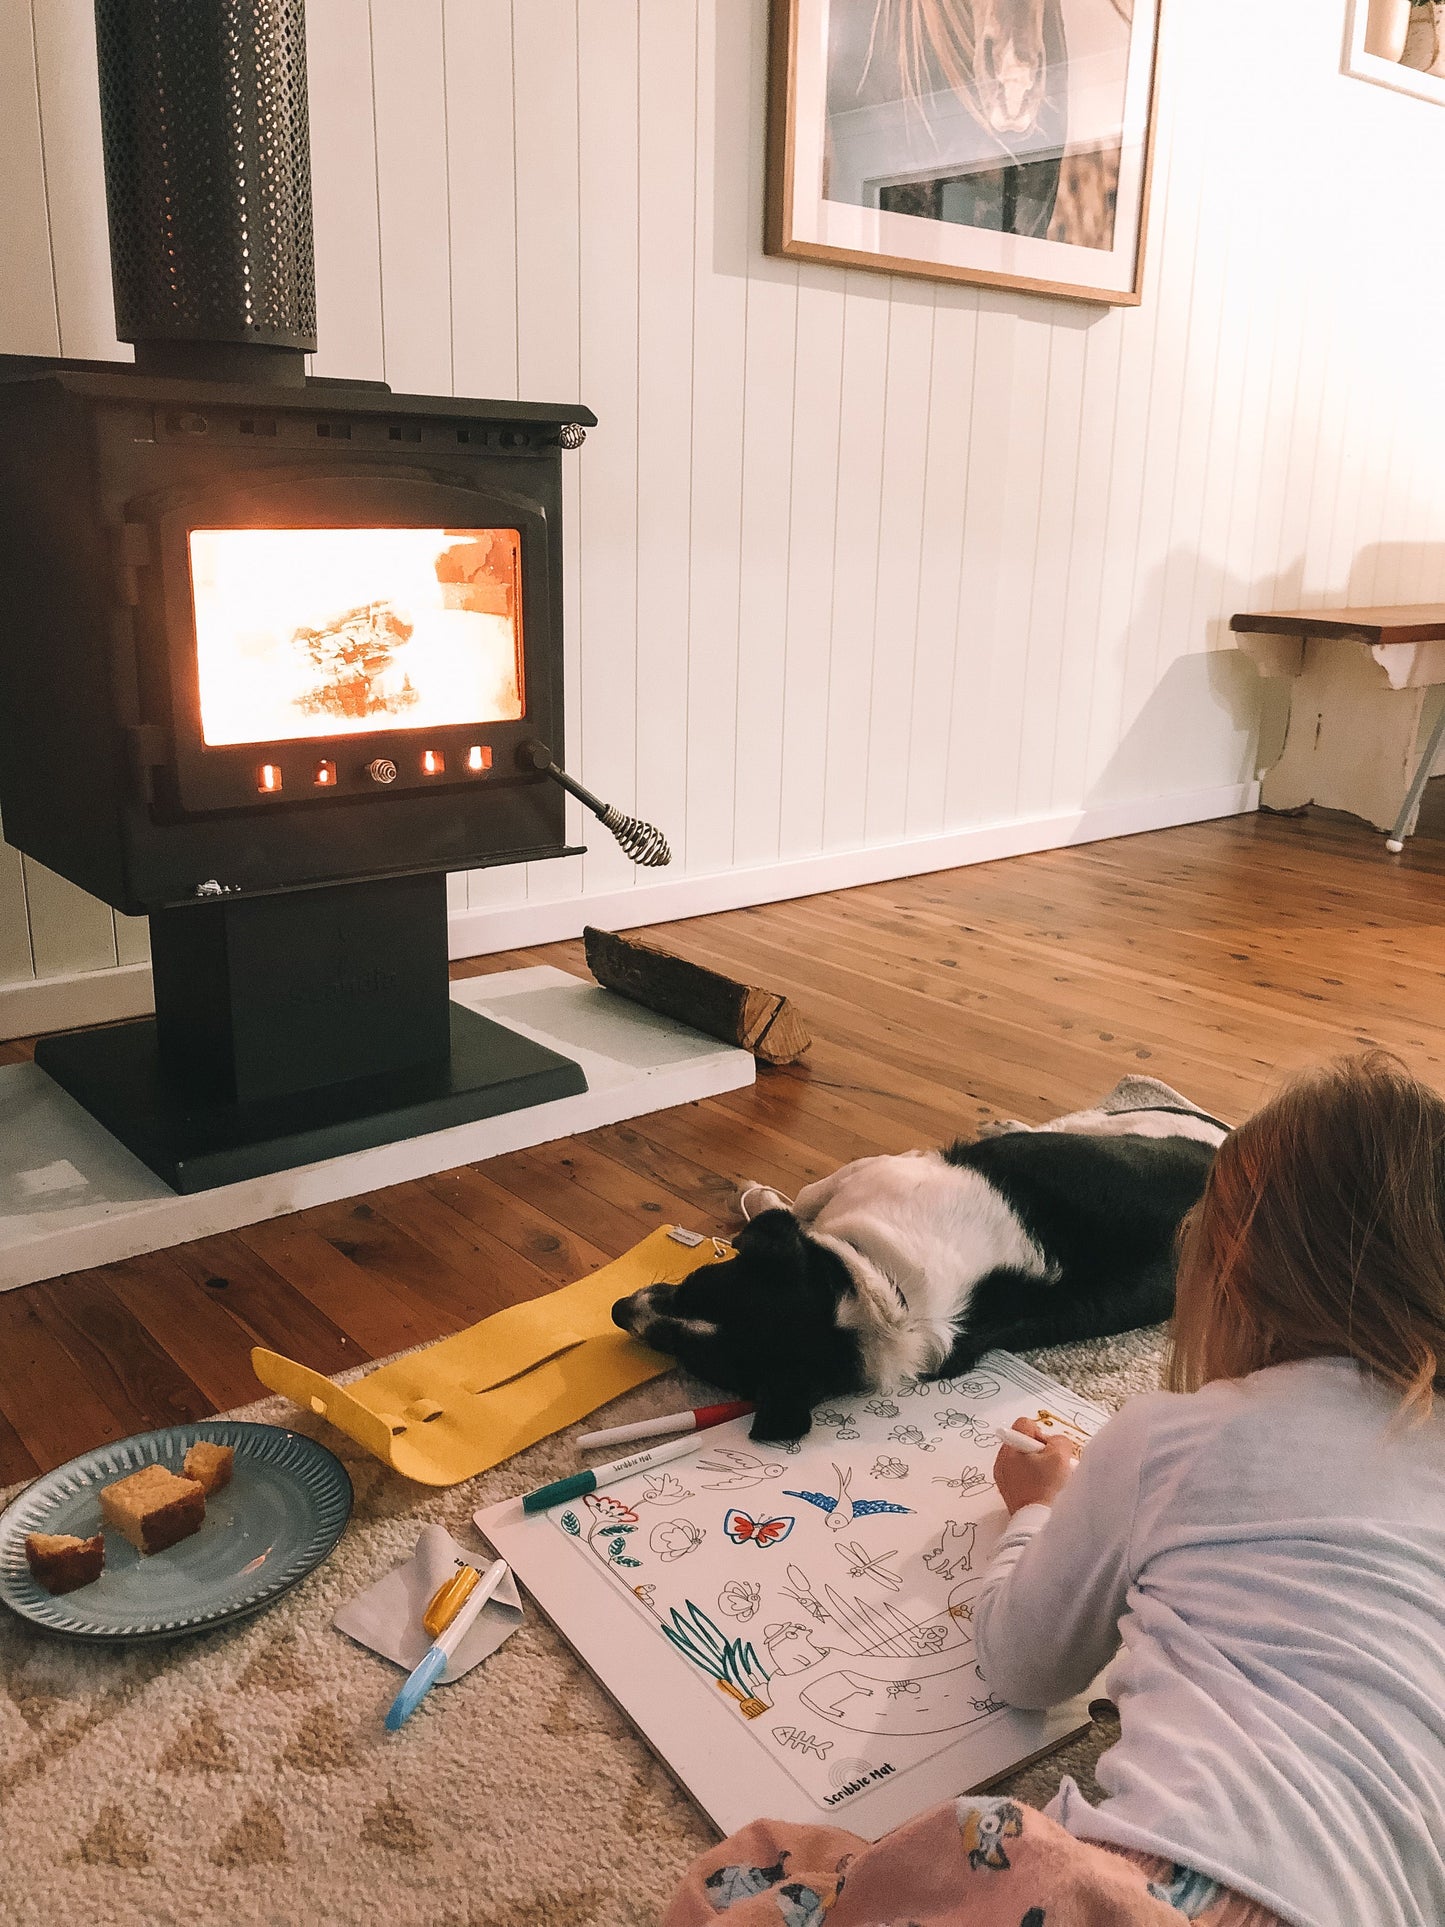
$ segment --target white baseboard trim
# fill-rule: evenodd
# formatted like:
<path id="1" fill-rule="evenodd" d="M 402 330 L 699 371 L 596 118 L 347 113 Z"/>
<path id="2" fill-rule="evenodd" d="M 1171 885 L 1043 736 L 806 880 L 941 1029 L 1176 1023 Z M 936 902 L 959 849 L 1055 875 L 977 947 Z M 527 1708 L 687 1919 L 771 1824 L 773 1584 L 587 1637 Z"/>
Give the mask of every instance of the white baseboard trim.
<path id="1" fill-rule="evenodd" d="M 449 950 L 454 960 L 579 936 L 584 924 L 626 929 L 976 864 L 1013 856 L 1251 812 L 1259 805 L 1257 781 L 1135 799 L 1099 807 L 700 876 L 665 877 L 627 889 L 593 896 L 454 911 L 449 918 Z M 149 965 L 135 965 L 0 985 L 0 1040 L 145 1015 L 153 1008 Z"/>
<path id="2" fill-rule="evenodd" d="M 449 919 L 450 955 L 456 959 L 577 937 L 586 923 L 616 931 L 977 864 L 1013 856 L 1252 812 L 1258 807 L 1259 783 L 1254 782 L 1141 798 L 1100 807 L 700 876 L 641 881 L 631 889 L 558 901 L 492 906 L 454 912 Z"/>
<path id="3" fill-rule="evenodd" d="M 151 1013 L 154 1006 L 150 964 L 133 963 L 117 967 L 0 984 L 0 1040 L 123 1020 Z"/>

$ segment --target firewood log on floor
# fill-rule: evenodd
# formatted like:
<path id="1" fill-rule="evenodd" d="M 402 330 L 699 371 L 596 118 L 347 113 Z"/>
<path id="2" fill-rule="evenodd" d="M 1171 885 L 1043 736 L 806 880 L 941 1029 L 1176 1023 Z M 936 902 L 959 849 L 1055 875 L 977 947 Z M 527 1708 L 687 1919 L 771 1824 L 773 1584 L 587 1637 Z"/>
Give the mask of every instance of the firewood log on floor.
<path id="1" fill-rule="evenodd" d="M 681 959 L 649 943 L 588 926 L 583 933 L 587 965 L 598 983 L 660 1014 L 747 1050 L 771 1065 L 791 1063 L 810 1047 L 811 1036 L 792 1003 L 781 993 L 735 981 L 721 973 Z"/>

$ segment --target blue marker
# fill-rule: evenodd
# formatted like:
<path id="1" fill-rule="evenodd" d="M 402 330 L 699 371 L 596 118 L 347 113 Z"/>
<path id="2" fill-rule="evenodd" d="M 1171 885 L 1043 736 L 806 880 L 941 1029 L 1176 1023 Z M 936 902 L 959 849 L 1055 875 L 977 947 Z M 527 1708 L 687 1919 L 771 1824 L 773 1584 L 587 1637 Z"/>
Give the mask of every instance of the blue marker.
<path id="1" fill-rule="evenodd" d="M 386 1731 L 397 1731 L 411 1715 L 429 1690 L 445 1673 L 449 1659 L 509 1570 L 506 1561 L 498 1559 L 488 1570 L 406 1680 L 384 1719 Z"/>

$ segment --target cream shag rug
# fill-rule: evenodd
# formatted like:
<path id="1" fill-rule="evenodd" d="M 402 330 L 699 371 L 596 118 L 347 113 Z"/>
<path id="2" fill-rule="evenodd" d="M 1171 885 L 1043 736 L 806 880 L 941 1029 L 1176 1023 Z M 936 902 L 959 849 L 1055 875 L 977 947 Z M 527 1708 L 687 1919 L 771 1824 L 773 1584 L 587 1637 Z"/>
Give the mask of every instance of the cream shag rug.
<path id="1" fill-rule="evenodd" d="M 641 1927 L 656 1921 L 687 1861 L 715 1840 L 712 1830 L 533 1606 L 521 1630 L 465 1682 L 434 1692 L 400 1735 L 386 1736 L 381 1721 L 400 1673 L 331 1628 L 334 1610 L 411 1552 L 421 1524 L 439 1519 L 466 1545 L 481 1545 L 470 1518 L 475 1508 L 574 1470 L 578 1458 L 561 1434 L 467 1485 L 440 1491 L 409 1485 L 282 1398 L 268 1398 L 231 1416 L 281 1423 L 323 1438 L 347 1463 L 358 1501 L 349 1528 L 329 1562 L 271 1610 L 243 1626 L 168 1646 L 94 1651 L 39 1636 L 0 1608 L 0 1918 L 15 1927 L 561 1927 Z M 1110 1406 L 1158 1383 L 1162 1333 L 1152 1330 L 1031 1355 L 1042 1370 Z M 1042 1805 L 1067 1770 L 1092 1794 L 1092 1765 L 1113 1731 L 1102 1727 L 1010 1780 L 1009 1791 Z M 616 1402 L 610 1421 L 678 1409 L 687 1388 L 668 1376 Z"/>

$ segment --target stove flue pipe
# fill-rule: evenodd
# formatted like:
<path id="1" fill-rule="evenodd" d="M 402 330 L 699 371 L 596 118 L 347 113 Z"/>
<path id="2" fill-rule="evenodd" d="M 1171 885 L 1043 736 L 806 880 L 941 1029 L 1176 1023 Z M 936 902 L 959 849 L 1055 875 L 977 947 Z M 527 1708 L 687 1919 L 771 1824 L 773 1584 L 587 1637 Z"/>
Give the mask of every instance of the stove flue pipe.
<path id="1" fill-rule="evenodd" d="M 304 381 L 304 354 L 317 346 L 306 73 L 304 0 L 95 0 L 109 227 L 117 334 L 135 344 L 137 366 L 147 373 L 293 384 Z"/>

